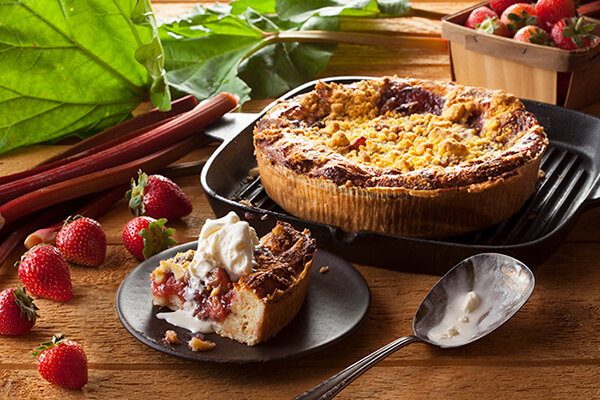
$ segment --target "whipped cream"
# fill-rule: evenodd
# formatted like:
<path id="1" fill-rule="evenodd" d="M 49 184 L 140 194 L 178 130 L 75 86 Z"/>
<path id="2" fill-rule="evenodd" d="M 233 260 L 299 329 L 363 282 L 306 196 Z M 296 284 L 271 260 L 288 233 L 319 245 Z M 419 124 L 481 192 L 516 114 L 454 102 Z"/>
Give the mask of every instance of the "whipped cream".
<path id="1" fill-rule="evenodd" d="M 193 259 L 189 265 L 190 281 L 195 289 L 200 289 L 202 283 L 212 270 L 218 267 L 225 269 L 233 282 L 237 281 L 241 276 L 250 274 L 254 266 L 254 251 L 259 242 L 256 232 L 246 221 L 242 221 L 233 211 L 218 220 L 207 219 L 199 235 L 197 249 Z"/>

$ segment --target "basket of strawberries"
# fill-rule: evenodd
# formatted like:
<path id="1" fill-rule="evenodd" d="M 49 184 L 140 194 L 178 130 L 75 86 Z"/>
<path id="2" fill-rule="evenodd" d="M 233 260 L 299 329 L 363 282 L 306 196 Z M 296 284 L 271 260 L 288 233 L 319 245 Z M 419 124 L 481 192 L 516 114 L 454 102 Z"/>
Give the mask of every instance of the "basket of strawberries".
<path id="1" fill-rule="evenodd" d="M 449 42 L 453 80 L 464 85 L 487 87 L 493 89 L 503 89 L 519 97 L 578 109 L 600 100 L 600 21 L 582 14 L 583 8 L 577 8 L 574 0 L 539 0 L 534 3 L 523 0 L 491 0 L 442 18 L 442 34 Z"/>

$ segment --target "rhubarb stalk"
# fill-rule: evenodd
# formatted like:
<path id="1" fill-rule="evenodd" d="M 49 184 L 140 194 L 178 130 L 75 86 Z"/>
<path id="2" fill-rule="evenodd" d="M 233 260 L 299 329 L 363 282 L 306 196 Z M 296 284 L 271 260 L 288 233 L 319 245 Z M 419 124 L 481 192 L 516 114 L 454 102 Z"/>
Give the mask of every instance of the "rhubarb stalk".
<path id="1" fill-rule="evenodd" d="M 146 128 L 171 118 L 184 112 L 192 110 L 197 104 L 195 97 L 190 95 L 174 100 L 171 104 L 171 110 L 165 112 L 161 111 L 157 108 L 155 108 L 97 134 L 74 145 L 65 151 L 45 160 L 39 165 L 46 165 L 66 158 L 87 150 L 89 150 L 97 146 L 129 134 L 131 132 Z"/>
<path id="2" fill-rule="evenodd" d="M 137 176 L 138 170 L 141 169 L 149 173 L 154 172 L 176 161 L 192 150 L 201 146 L 209 141 L 205 136 L 194 135 L 144 157 L 113 167 L 50 185 L 23 195 L 0 206 L 0 231 L 4 225 L 50 206 L 126 183 Z"/>
<path id="3" fill-rule="evenodd" d="M 97 196 L 90 202 L 75 212 L 69 215 L 80 215 L 95 219 L 105 214 L 111 207 L 121 199 L 124 198 L 124 194 L 130 185 L 120 185 Z M 29 249 L 41 243 L 52 243 L 55 241 L 58 231 L 63 227 L 65 218 L 61 218 L 57 223 L 49 227 L 41 228 L 30 234 L 25 238 L 24 243 L 25 247 Z"/>
<path id="4" fill-rule="evenodd" d="M 110 148 L 75 161 L 71 163 L 54 168 L 31 177 L 20 179 L 0 186 L 0 204 L 5 203 L 31 192 L 38 190 L 42 190 L 47 186 L 88 174 L 117 166 L 125 160 L 131 160 L 139 158 L 161 149 L 201 131 L 206 126 L 214 122 L 224 114 L 237 106 L 237 100 L 232 94 L 222 93 L 201 103 L 192 110 L 177 116 L 156 128 L 142 135 Z"/>
<path id="5" fill-rule="evenodd" d="M 253 50 L 253 53 L 266 46 L 277 43 L 288 42 L 321 43 L 332 43 L 376 46 L 397 47 L 397 48 L 429 50 L 445 52 L 448 51 L 448 44 L 447 40 L 439 37 L 431 37 L 401 34 L 397 35 L 387 35 L 372 33 L 357 32 L 317 31 L 285 31 L 270 33 L 264 33 L 267 38 L 259 48 Z"/>
<path id="6" fill-rule="evenodd" d="M 170 119 L 165 120 L 146 127 L 141 128 L 123 136 L 118 137 L 89 149 L 83 150 L 75 154 L 47 164 L 42 164 L 36 167 L 9 175 L 7 175 L 0 177 L 0 187 L 6 184 L 10 183 L 40 174 L 47 171 L 55 169 L 64 165 L 70 164 L 76 161 L 108 149 L 144 134 L 156 128 L 169 121 Z"/>
<path id="7" fill-rule="evenodd" d="M 42 227 L 65 219 L 73 209 L 79 207 L 86 197 L 76 199 L 56 205 L 36 214 L 31 215 L 23 221 L 18 226 L 11 229 L 10 234 L 4 239 L 0 245 L 0 268 L 4 263 L 12 251 L 18 246 L 23 243 L 24 238 L 30 233 L 35 230 Z"/>

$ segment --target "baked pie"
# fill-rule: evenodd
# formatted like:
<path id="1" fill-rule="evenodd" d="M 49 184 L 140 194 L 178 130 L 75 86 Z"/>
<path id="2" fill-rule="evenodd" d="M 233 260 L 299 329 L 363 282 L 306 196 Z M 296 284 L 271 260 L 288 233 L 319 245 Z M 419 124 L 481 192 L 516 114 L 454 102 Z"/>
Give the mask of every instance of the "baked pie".
<path id="1" fill-rule="evenodd" d="M 232 212 L 221 219 L 207 220 L 200 234 L 197 248 L 176 254 L 173 258 L 161 261 L 159 266 L 150 274 L 151 287 L 154 305 L 167 307 L 175 312 L 156 315 L 190 330 L 204 333 L 212 331 L 250 346 L 265 341 L 274 336 L 293 319 L 302 305 L 308 288 L 314 254 L 316 250 L 315 241 L 308 230 L 297 231 L 288 223 L 279 221 L 273 229 L 259 240 L 253 228 Z M 168 319 L 177 313 L 177 318 Z"/>
<path id="2" fill-rule="evenodd" d="M 544 130 L 518 99 L 506 92 L 426 80 L 385 77 L 346 84 L 318 82 L 312 91 L 278 103 L 259 120 L 254 131 L 254 146 L 262 185 L 271 199 L 292 215 L 308 220 L 338 226 L 347 231 L 367 230 L 413 237 L 437 238 L 456 235 L 490 226 L 516 213 L 533 192 L 540 175 L 539 166 L 548 142 Z"/>

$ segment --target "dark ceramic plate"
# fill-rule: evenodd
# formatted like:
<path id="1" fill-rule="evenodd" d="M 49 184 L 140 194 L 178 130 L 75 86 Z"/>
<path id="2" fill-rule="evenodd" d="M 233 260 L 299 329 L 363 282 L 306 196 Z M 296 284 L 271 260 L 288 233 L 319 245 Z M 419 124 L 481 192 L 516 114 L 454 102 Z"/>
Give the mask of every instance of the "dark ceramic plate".
<path id="1" fill-rule="evenodd" d="M 270 361 L 298 357 L 320 350 L 345 338 L 356 330 L 365 319 L 370 305 L 370 291 L 364 279 L 355 268 L 340 258 L 324 250 L 317 251 L 313 264 L 311 279 L 305 302 L 296 316 L 278 335 L 266 342 L 251 347 L 213 334 L 207 334 L 205 338 L 217 344 L 212 350 L 203 352 L 192 352 L 185 343 L 191 338 L 191 332 L 183 328 L 176 327 L 163 320 L 156 318 L 156 313 L 169 310 L 152 305 L 149 275 L 158 265 L 160 260 L 172 257 L 177 253 L 197 247 L 197 242 L 191 242 L 167 250 L 143 262 L 124 279 L 117 293 L 116 300 L 116 307 L 119 318 L 124 327 L 137 339 L 152 348 L 171 355 L 190 360 L 224 363 L 241 363 Z M 170 329 L 176 331 L 182 343 L 173 345 L 163 342 L 165 332 Z M 325 265 L 329 270 L 324 274 L 319 271 Z"/>

